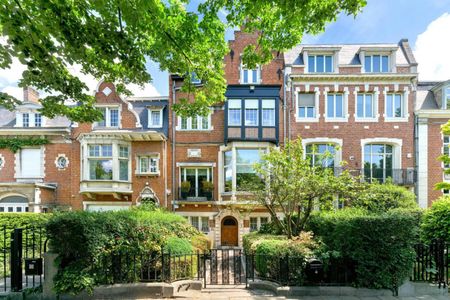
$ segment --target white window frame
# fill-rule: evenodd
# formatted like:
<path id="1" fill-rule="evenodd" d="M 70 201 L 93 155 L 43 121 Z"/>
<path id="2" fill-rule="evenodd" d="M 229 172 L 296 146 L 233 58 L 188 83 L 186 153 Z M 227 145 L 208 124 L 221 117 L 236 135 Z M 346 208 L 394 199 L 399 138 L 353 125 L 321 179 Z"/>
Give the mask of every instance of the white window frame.
<path id="1" fill-rule="evenodd" d="M 259 115 L 260 111 L 259 106 L 259 99 L 245 99 L 244 102 L 244 126 L 249 127 L 258 127 L 260 124 Z M 250 111 L 255 111 L 256 109 L 256 124 L 251 124 L 247 122 L 247 112 Z M 255 108 L 255 104 L 256 102 L 256 106 Z"/>
<path id="2" fill-rule="evenodd" d="M 45 149 L 42 145 L 42 147 L 31 147 L 23 148 L 15 154 L 15 162 L 16 160 L 15 168 L 16 166 L 15 173 L 15 178 L 20 179 L 28 179 L 37 180 L 35 179 L 42 180 L 45 176 Z M 36 176 L 25 176 L 22 171 L 22 151 L 28 149 L 35 149 L 40 151 L 40 172 L 41 173 Z"/>
<path id="3" fill-rule="evenodd" d="M 198 165 L 200 166 L 182 166 L 181 165 L 179 174 L 180 174 L 179 186 L 181 186 L 181 182 L 186 181 L 186 170 L 188 169 L 195 170 L 195 179 L 196 183 L 195 196 L 192 197 L 199 197 L 199 190 L 200 184 L 198 176 L 198 170 L 201 169 L 206 169 L 207 171 L 207 181 L 213 183 L 214 185 L 213 178 L 213 171 L 212 166 L 204 166 Z"/>
<path id="4" fill-rule="evenodd" d="M 324 144 L 333 145 L 335 153 L 334 154 L 334 167 L 338 167 L 341 165 L 342 157 L 342 149 L 343 141 L 342 139 L 323 137 L 319 137 L 315 138 L 308 138 L 302 139 L 302 144 L 304 151 L 304 156 L 306 159 L 306 147 L 307 145 L 316 144 Z"/>
<path id="5" fill-rule="evenodd" d="M 207 117 L 202 116 L 190 117 L 184 118 L 179 116 L 177 117 L 177 121 L 178 125 L 176 126 L 176 130 L 181 131 L 210 131 L 214 129 L 211 125 L 211 117 L 212 113 L 213 112 L 209 113 Z M 192 122 L 193 118 L 197 120 L 197 128 L 192 128 Z M 207 128 L 203 128 L 203 120 L 205 120 L 206 118 L 208 126 Z M 186 120 L 187 127 L 185 128 L 184 129 L 182 123 L 183 119 L 187 119 Z M 202 126 L 198 126 L 199 123 Z"/>
<path id="6" fill-rule="evenodd" d="M 34 113 L 34 127 L 42 127 L 43 121 L 43 117 L 41 113 Z M 39 125 L 37 122 L 38 118 L 39 120 Z M 38 117 L 39 115 L 39 119 Z"/>
<path id="7" fill-rule="evenodd" d="M 22 113 L 22 127 L 26 128 L 30 127 L 31 123 L 32 124 L 30 116 L 32 114 L 27 112 L 26 113 Z M 27 120 L 26 125 L 25 124 L 25 119 Z M 25 117 L 26 115 L 26 119 Z"/>
<path id="8" fill-rule="evenodd" d="M 295 101 L 296 107 L 295 114 L 296 122 L 319 122 L 320 114 L 320 91 L 318 87 L 314 88 L 314 91 L 309 91 L 309 85 L 307 88 L 306 86 L 300 90 L 300 87 L 296 87 L 295 90 Z M 300 94 L 306 94 L 309 93 L 314 93 L 315 97 L 315 114 L 314 118 L 308 118 L 300 117 L 299 110 L 299 98 Z"/>
<path id="9" fill-rule="evenodd" d="M 442 90 L 443 100 L 442 104 L 443 102 L 442 108 L 445 109 L 450 109 L 450 85 L 446 85 Z"/>
<path id="10" fill-rule="evenodd" d="M 307 61 L 307 66 L 306 73 L 315 74 L 315 73 L 319 74 L 328 73 L 334 73 L 335 71 L 335 67 L 334 62 L 335 58 L 335 54 L 323 53 L 316 53 L 310 54 L 308 53 L 307 57 L 308 63 Z M 324 57 L 323 64 L 323 72 L 318 72 L 317 69 L 317 56 L 322 56 Z M 326 58 L 327 56 L 331 57 L 331 71 L 326 71 Z M 309 63 L 309 59 L 310 57 L 314 57 L 314 71 L 310 71 L 309 69 L 310 67 Z"/>
<path id="11" fill-rule="evenodd" d="M 240 99 L 230 99 L 226 101 L 228 101 L 227 112 L 226 111 L 228 118 L 228 126 L 241 126 L 242 124 L 242 107 L 243 101 Z M 236 123 L 230 123 L 230 110 L 238 110 L 239 112 L 239 123 L 235 124 Z M 232 103 L 239 103 L 239 105 L 235 104 L 233 104 L 233 107 L 230 107 L 231 102 Z"/>
<path id="12" fill-rule="evenodd" d="M 324 93 L 325 99 L 325 121 L 328 122 L 346 122 L 348 119 L 348 104 L 347 106 L 348 100 L 348 92 L 332 92 L 330 93 L 326 92 Z M 336 117 L 336 96 L 341 94 L 342 98 L 342 117 Z M 330 117 L 328 115 L 328 96 L 330 96 L 333 95 L 334 111 L 334 115 Z"/>
<path id="13" fill-rule="evenodd" d="M 271 222 L 271 218 L 268 214 L 267 216 L 250 216 L 249 219 L 249 231 L 252 232 L 258 231 L 260 230 L 263 223 L 262 224 L 261 219 L 267 219 L 267 222 L 265 223 L 264 224 L 266 224 Z M 251 219 L 256 219 L 256 229 L 253 229 L 252 231 L 251 224 Z"/>
<path id="14" fill-rule="evenodd" d="M 148 154 L 138 154 L 136 157 L 136 169 L 135 171 L 136 175 L 160 175 L 160 157 L 159 153 L 150 153 Z M 146 171 L 142 171 L 141 168 L 141 159 L 147 159 L 148 161 L 148 170 Z M 156 169 L 155 171 L 151 171 L 152 167 L 151 165 L 151 161 L 155 161 L 156 163 Z"/>
<path id="15" fill-rule="evenodd" d="M 375 94 L 374 93 L 366 92 L 363 92 L 359 93 L 355 93 L 355 119 L 358 120 L 373 120 L 377 119 L 377 107 L 376 102 L 377 98 Z M 366 116 L 366 103 L 367 99 L 365 98 L 370 95 L 371 97 L 372 105 L 372 116 Z M 361 95 L 363 98 L 363 116 L 358 116 L 358 99 Z"/>
<path id="16" fill-rule="evenodd" d="M 364 60 L 362 63 L 364 67 L 364 72 L 367 73 L 390 73 L 392 68 L 391 67 L 391 54 L 383 53 L 372 53 L 366 54 L 365 52 L 364 56 Z M 379 55 L 380 57 L 380 71 L 378 72 L 374 72 L 373 69 L 373 60 L 374 56 L 376 56 Z M 388 62 L 387 61 L 388 70 L 384 72 L 383 70 L 382 72 L 382 66 L 383 56 L 387 56 Z M 369 57 L 370 57 L 370 67 L 371 71 L 367 71 L 366 62 L 366 58 Z"/>
<path id="17" fill-rule="evenodd" d="M 392 155 L 393 153 L 392 169 L 402 169 L 402 139 L 392 138 L 368 138 L 366 139 L 361 139 L 361 154 L 360 165 L 364 167 L 365 151 L 365 145 L 370 144 L 387 144 L 392 146 L 393 148 Z"/>
<path id="18" fill-rule="evenodd" d="M 99 109 L 105 109 L 105 121 L 104 119 L 105 125 L 103 126 L 99 125 L 99 122 L 95 122 L 94 125 L 94 127 L 101 128 L 121 128 L 121 109 L 120 105 L 113 106 L 109 105 L 110 106 L 100 105 L 99 105 L 95 107 Z M 118 125 L 116 126 L 111 126 L 111 110 L 117 110 L 118 112 Z"/>
<path id="19" fill-rule="evenodd" d="M 266 127 L 274 127 L 276 124 L 276 100 L 274 99 L 262 99 L 261 108 L 261 126 Z M 271 118 L 272 123 L 265 123 L 265 122 L 269 121 L 264 118 L 264 112 L 271 110 L 271 114 L 273 118 Z"/>
<path id="20" fill-rule="evenodd" d="M 163 108 L 149 108 L 148 111 L 148 128 L 162 128 L 163 126 Z M 153 121 L 152 112 L 159 112 L 159 123 L 155 125 L 154 126 Z"/>
<path id="21" fill-rule="evenodd" d="M 194 216 L 184 216 L 187 218 L 190 225 L 198 230 L 203 233 L 207 234 L 210 232 L 209 223 L 209 218 L 208 216 L 196 215 Z M 194 225 L 193 222 L 194 219 L 197 220 L 197 226 Z M 206 227 L 202 227 L 205 223 L 204 222 L 206 219 Z"/>
<path id="22" fill-rule="evenodd" d="M 241 62 L 240 71 L 240 83 L 243 84 L 250 84 L 248 85 L 256 84 L 260 84 L 262 83 L 261 76 L 261 66 L 257 65 L 256 69 L 250 69 L 246 68 Z M 253 82 L 253 71 L 256 70 L 256 80 L 257 81 Z M 248 82 L 245 82 L 244 79 L 244 74 L 247 70 L 247 76 Z"/>

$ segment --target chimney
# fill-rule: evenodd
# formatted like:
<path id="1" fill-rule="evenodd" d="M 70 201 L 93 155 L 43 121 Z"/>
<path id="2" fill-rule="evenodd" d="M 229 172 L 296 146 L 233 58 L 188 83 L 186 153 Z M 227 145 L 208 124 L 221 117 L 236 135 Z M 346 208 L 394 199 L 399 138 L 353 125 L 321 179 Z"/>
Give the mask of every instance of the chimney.
<path id="1" fill-rule="evenodd" d="M 39 103 L 39 94 L 36 90 L 31 87 L 24 87 L 23 90 L 24 102 L 28 102 Z"/>

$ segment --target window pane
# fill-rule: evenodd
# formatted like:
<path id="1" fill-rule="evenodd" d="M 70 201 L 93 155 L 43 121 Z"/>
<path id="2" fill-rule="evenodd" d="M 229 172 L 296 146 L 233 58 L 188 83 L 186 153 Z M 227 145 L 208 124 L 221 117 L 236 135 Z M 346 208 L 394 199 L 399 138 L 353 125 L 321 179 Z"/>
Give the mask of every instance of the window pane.
<path id="1" fill-rule="evenodd" d="M 104 157 L 112 157 L 112 145 L 101 145 L 101 149 L 102 151 L 101 155 Z"/>
<path id="2" fill-rule="evenodd" d="M 382 72 L 389 72 L 389 57 L 385 55 L 383 56 L 382 57 Z"/>
<path id="3" fill-rule="evenodd" d="M 209 118 L 207 117 L 203 117 L 201 118 L 202 122 L 202 129 L 209 129 Z"/>
<path id="4" fill-rule="evenodd" d="M 363 112 L 364 106 L 364 95 L 360 94 L 358 94 L 357 97 L 357 117 L 362 118 L 364 117 L 364 110 Z"/>
<path id="5" fill-rule="evenodd" d="M 185 117 L 181 117 L 181 129 L 187 129 L 188 119 Z"/>
<path id="6" fill-rule="evenodd" d="M 325 59 L 326 59 L 325 63 L 326 67 L 325 71 L 328 72 L 333 72 L 332 57 L 333 56 L 326 56 Z"/>
<path id="7" fill-rule="evenodd" d="M 140 171 L 141 173 L 145 173 L 149 172 L 149 168 L 148 159 L 147 157 L 140 157 Z"/>
<path id="8" fill-rule="evenodd" d="M 29 127 L 29 115 L 28 113 L 24 113 L 22 116 L 23 122 L 23 127 Z"/>
<path id="9" fill-rule="evenodd" d="M 201 231 L 204 232 L 209 232 L 209 218 L 207 217 L 201 217 Z"/>
<path id="10" fill-rule="evenodd" d="M 149 158 L 150 164 L 150 172 L 153 173 L 158 173 L 159 171 L 159 159 L 154 157 L 153 158 Z"/>
<path id="11" fill-rule="evenodd" d="M 110 126 L 113 127 L 117 127 L 118 125 L 118 110 L 116 109 L 110 109 Z"/>
<path id="12" fill-rule="evenodd" d="M 249 82 L 248 79 L 248 70 L 243 70 L 244 80 L 243 78 L 243 83 L 248 83 Z"/>
<path id="13" fill-rule="evenodd" d="M 42 117 L 40 113 L 36 113 L 35 116 L 35 127 L 41 127 L 42 123 Z"/>
<path id="14" fill-rule="evenodd" d="M 198 229 L 199 227 L 199 217 L 191 217 L 191 225 L 196 228 Z"/>
<path id="15" fill-rule="evenodd" d="M 106 108 L 99 108 L 99 109 L 101 112 L 103 116 L 103 119 L 102 120 L 98 122 L 98 126 L 104 127 L 105 125 L 106 127 Z"/>
<path id="16" fill-rule="evenodd" d="M 328 95 L 327 98 L 327 117 L 331 118 L 334 117 L 334 95 Z"/>
<path id="17" fill-rule="evenodd" d="M 89 148 L 89 154 L 90 156 L 94 156 L 95 157 L 100 156 L 100 145 L 90 145 Z"/>
<path id="18" fill-rule="evenodd" d="M 343 108 L 343 100 L 342 95 L 335 95 L 336 99 L 336 117 L 340 118 L 343 117 L 344 117 Z"/>
<path id="19" fill-rule="evenodd" d="M 301 118 L 305 118 L 306 116 L 306 107 L 300 107 L 299 110 L 299 117 Z"/>
<path id="20" fill-rule="evenodd" d="M 228 123 L 230 125 L 237 126 L 241 125 L 241 109 L 239 108 L 240 109 L 232 108 L 234 109 L 229 109 L 229 113 L 228 118 L 229 116 Z"/>
<path id="21" fill-rule="evenodd" d="M 154 126 L 160 126 L 161 122 L 161 114 L 159 110 L 155 110 L 151 111 L 151 125 Z"/>
<path id="22" fill-rule="evenodd" d="M 387 94 L 386 97 L 386 111 L 387 117 L 391 118 L 394 117 L 393 108 L 393 95 L 391 94 Z"/>
<path id="23" fill-rule="evenodd" d="M 317 69 L 315 70 L 318 72 L 324 72 L 324 56 L 322 55 L 317 55 L 316 58 L 317 65 L 316 66 Z"/>
<path id="24" fill-rule="evenodd" d="M 128 180 L 128 160 L 120 160 L 119 163 L 119 179 L 124 181 Z"/>
<path id="25" fill-rule="evenodd" d="M 124 146 L 120 146 L 119 149 L 119 156 L 123 158 L 128 158 L 129 150 L 128 152 L 128 147 Z"/>
<path id="26" fill-rule="evenodd" d="M 315 72 L 315 56 L 308 56 L 308 72 Z"/>
<path id="27" fill-rule="evenodd" d="M 246 109 L 245 112 L 245 125 L 250 126 L 257 126 L 258 124 L 258 110 L 256 109 Z"/>
<path id="28" fill-rule="evenodd" d="M 90 179 L 95 180 L 112 180 L 112 160 L 89 160 L 90 178 Z"/>
<path id="29" fill-rule="evenodd" d="M 380 66 L 381 62 L 380 59 L 380 55 L 374 55 L 373 58 L 373 72 L 380 72 Z"/>
<path id="30" fill-rule="evenodd" d="M 402 117 L 402 98 L 400 94 L 396 94 L 395 97 L 395 107 L 394 105 L 395 113 L 395 117 Z"/>
<path id="31" fill-rule="evenodd" d="M 198 129 L 198 118 L 196 117 L 192 117 L 191 120 L 191 129 L 194 129 L 192 130 Z"/>
<path id="32" fill-rule="evenodd" d="M 365 117 L 368 118 L 374 117 L 373 112 L 373 108 L 372 95 L 370 94 L 365 94 Z"/>
<path id="33" fill-rule="evenodd" d="M 263 109 L 262 112 L 262 125 L 265 126 L 274 126 L 275 124 L 275 109 Z"/>
<path id="34" fill-rule="evenodd" d="M 307 117 L 310 118 L 314 118 L 315 116 L 315 108 L 313 107 L 307 107 Z"/>
<path id="35" fill-rule="evenodd" d="M 253 70 L 252 71 L 252 81 L 253 83 L 257 83 L 258 82 L 257 79 L 257 70 L 255 69 Z"/>
<path id="36" fill-rule="evenodd" d="M 237 163 L 240 164 L 245 164 L 252 165 L 260 160 L 260 150 L 258 149 L 236 149 Z"/>
<path id="37" fill-rule="evenodd" d="M 370 56 L 365 56 L 364 68 L 366 72 L 372 72 L 371 61 L 372 57 Z"/>
<path id="38" fill-rule="evenodd" d="M 257 231 L 258 229 L 257 218 L 255 217 L 251 217 L 250 220 L 250 231 Z"/>

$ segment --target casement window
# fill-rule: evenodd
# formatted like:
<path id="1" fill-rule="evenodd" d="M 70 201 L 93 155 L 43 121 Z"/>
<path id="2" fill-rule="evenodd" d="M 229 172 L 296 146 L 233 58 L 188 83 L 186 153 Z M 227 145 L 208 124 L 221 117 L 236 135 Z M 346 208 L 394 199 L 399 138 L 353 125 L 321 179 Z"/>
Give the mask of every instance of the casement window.
<path id="1" fill-rule="evenodd" d="M 253 232 L 259 230 L 263 225 L 268 223 L 269 222 L 269 218 L 267 217 L 250 217 L 250 231 Z"/>
<path id="2" fill-rule="evenodd" d="M 263 99 L 262 102 L 262 126 L 275 126 L 275 100 L 271 99 Z"/>
<path id="3" fill-rule="evenodd" d="M 258 126 L 259 122 L 258 121 L 258 100 L 245 100 L 245 125 L 248 126 Z"/>
<path id="4" fill-rule="evenodd" d="M 101 107 L 97 108 L 102 112 L 103 117 L 101 121 L 100 121 L 95 124 L 99 127 L 119 127 L 119 108 L 117 107 Z"/>
<path id="5" fill-rule="evenodd" d="M 41 127 L 42 125 L 42 115 L 39 113 L 35 113 L 34 116 L 35 117 L 34 122 L 35 123 L 34 126 L 37 127 Z"/>
<path id="6" fill-rule="evenodd" d="M 342 94 L 328 94 L 327 97 L 327 118 L 344 118 L 345 110 L 344 103 L 344 99 Z"/>
<path id="7" fill-rule="evenodd" d="M 186 117 L 179 117 L 178 120 L 179 124 L 178 129 L 181 130 L 211 130 L 211 115 L 206 116 Z"/>
<path id="8" fill-rule="evenodd" d="M 333 56 L 331 55 L 308 55 L 308 72 L 311 73 L 328 73 L 333 72 Z"/>
<path id="9" fill-rule="evenodd" d="M 128 181 L 129 171 L 128 173 L 129 159 L 129 150 L 128 146 L 125 146 L 119 145 L 119 180 Z"/>
<path id="10" fill-rule="evenodd" d="M 311 166 L 321 166 L 326 168 L 330 168 L 334 167 L 334 161 L 336 150 L 334 144 L 308 144 L 305 148 L 306 159 L 309 159 Z"/>
<path id="11" fill-rule="evenodd" d="M 243 66 L 241 66 L 241 83 L 244 84 L 259 84 L 261 80 L 260 77 L 261 70 L 259 66 L 258 66 L 254 69 L 249 69 Z"/>
<path id="12" fill-rule="evenodd" d="M 356 107 L 357 113 L 357 118 L 374 118 L 375 116 L 375 111 L 374 98 L 372 94 L 357 94 L 357 109 Z"/>
<path id="13" fill-rule="evenodd" d="M 386 94 L 386 99 L 385 103 L 386 109 L 386 117 L 389 118 L 403 118 L 404 116 L 404 98 L 402 94 L 396 93 L 392 93 L 390 94 Z"/>
<path id="14" fill-rule="evenodd" d="M 151 128 L 162 128 L 163 126 L 163 109 L 161 108 L 159 109 L 149 109 L 148 112 L 148 127 Z"/>
<path id="15" fill-rule="evenodd" d="M 445 155 L 450 156 L 450 136 L 444 136 L 443 139 L 443 155 Z M 445 165 L 444 163 L 444 168 L 446 169 L 450 168 L 450 164 L 446 163 Z"/>
<path id="16" fill-rule="evenodd" d="M 371 181 L 376 180 L 381 182 L 385 182 L 388 177 L 393 178 L 393 146 L 388 144 L 368 144 L 364 146 L 364 175 L 367 181 Z"/>
<path id="17" fill-rule="evenodd" d="M 88 163 L 89 165 L 89 180 L 113 180 L 113 144 L 104 144 L 102 145 L 89 145 Z"/>
<path id="18" fill-rule="evenodd" d="M 138 156 L 138 174 L 145 175 L 152 175 L 159 174 L 159 156 L 155 154 L 156 155 L 148 155 Z"/>
<path id="19" fill-rule="evenodd" d="M 202 232 L 207 233 L 209 232 L 209 218 L 207 217 L 191 216 L 190 218 L 190 222 L 192 226 Z"/>
<path id="20" fill-rule="evenodd" d="M 445 94 L 444 98 L 445 102 L 445 106 L 443 106 L 447 109 L 450 109 L 450 87 L 447 87 L 445 90 Z"/>
<path id="21" fill-rule="evenodd" d="M 227 192 L 231 192 L 232 190 L 232 178 L 233 174 L 232 157 L 232 151 L 228 151 L 224 152 L 224 191 Z"/>
<path id="22" fill-rule="evenodd" d="M 298 115 L 297 113 L 298 118 L 315 118 L 316 116 L 315 98 L 315 94 L 311 93 L 299 93 L 298 96 Z"/>
<path id="23" fill-rule="evenodd" d="M 26 178 L 43 178 L 43 165 L 42 148 L 25 148 L 20 150 L 20 175 L 17 177 Z"/>
<path id="24" fill-rule="evenodd" d="M 389 72 L 389 56 L 387 55 L 365 55 L 364 60 L 364 69 L 366 73 L 382 73 Z"/>
<path id="25" fill-rule="evenodd" d="M 240 126 L 241 124 L 241 104 L 242 106 L 241 100 L 234 99 L 232 100 L 228 100 L 228 125 L 235 126 Z"/>
<path id="26" fill-rule="evenodd" d="M 30 120 L 29 120 L 30 118 L 29 113 L 23 113 L 22 116 L 23 127 L 29 127 L 30 125 Z"/>
<path id="27" fill-rule="evenodd" d="M 206 182 L 212 182 L 212 169 L 205 167 L 186 167 L 180 169 L 181 182 L 189 182 L 190 186 L 190 190 L 187 192 L 185 192 L 185 197 L 191 197 L 195 198 L 202 197 L 208 197 L 211 191 L 205 188 Z"/>

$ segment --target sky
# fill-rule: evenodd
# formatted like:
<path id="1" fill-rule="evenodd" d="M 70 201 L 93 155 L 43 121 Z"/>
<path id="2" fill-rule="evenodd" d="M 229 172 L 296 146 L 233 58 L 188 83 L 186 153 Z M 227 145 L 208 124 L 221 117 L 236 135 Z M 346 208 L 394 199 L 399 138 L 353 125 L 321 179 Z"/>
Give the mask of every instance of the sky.
<path id="1" fill-rule="evenodd" d="M 414 52 L 416 59 L 419 64 L 419 80 L 445 80 L 450 79 L 450 0 L 368 0 L 368 4 L 357 17 L 349 16 L 343 14 L 339 15 L 336 21 L 328 25 L 323 33 L 316 36 L 305 35 L 302 43 L 309 44 L 324 44 L 333 43 L 337 44 L 362 43 L 397 43 L 403 38 L 407 38 Z M 135 86 L 130 89 L 137 94 L 149 96 L 168 95 L 168 73 L 160 71 L 157 63 L 149 61 L 146 66 L 152 76 L 153 81 L 145 86 L 144 91 Z M 21 98 L 21 89 L 17 88 L 17 83 L 24 68 L 15 62 L 12 70 L 0 70 L 0 90 L 14 95 Z M 97 81 L 87 75 L 82 75 L 91 90 L 97 86 Z M 229 30 L 226 35 L 227 39 L 233 39 L 233 31 Z M 195 8 L 199 0 L 193 0 L 190 6 Z M 74 71 L 79 73 L 76 66 Z"/>

